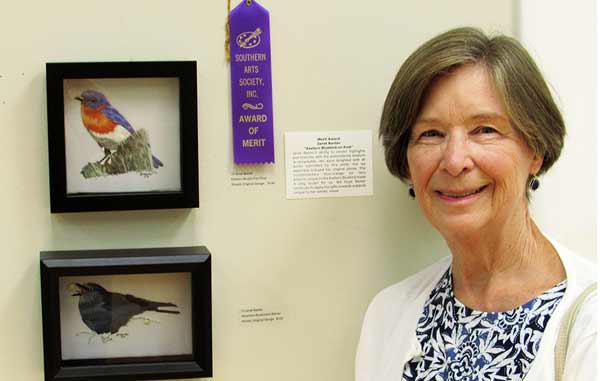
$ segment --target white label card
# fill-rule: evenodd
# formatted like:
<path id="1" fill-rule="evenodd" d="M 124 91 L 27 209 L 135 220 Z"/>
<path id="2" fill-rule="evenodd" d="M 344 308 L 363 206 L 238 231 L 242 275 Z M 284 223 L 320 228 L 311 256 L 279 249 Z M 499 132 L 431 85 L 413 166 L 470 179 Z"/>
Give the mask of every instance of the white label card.
<path id="1" fill-rule="evenodd" d="M 372 142 L 372 130 L 361 130 L 357 131 L 298 132 L 285 132 L 286 191 L 288 199 L 328 197 L 366 196 L 373 195 Z"/>

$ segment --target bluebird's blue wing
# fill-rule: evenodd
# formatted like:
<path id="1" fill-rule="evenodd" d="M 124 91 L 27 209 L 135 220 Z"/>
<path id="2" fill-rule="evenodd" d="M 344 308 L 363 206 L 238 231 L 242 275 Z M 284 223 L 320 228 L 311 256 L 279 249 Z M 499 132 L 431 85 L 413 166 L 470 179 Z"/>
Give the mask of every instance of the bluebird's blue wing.
<path id="1" fill-rule="evenodd" d="M 107 117 L 113 122 L 124 127 L 124 128 L 132 134 L 136 133 L 135 132 L 135 131 L 128 121 L 120 114 L 118 110 L 111 106 L 108 106 L 102 110 L 102 113 Z"/>
<path id="2" fill-rule="evenodd" d="M 102 113 L 113 122 L 124 127 L 127 131 L 134 135 L 135 131 L 128 121 L 122 116 L 118 110 L 113 107 L 109 105 L 101 111 Z M 164 164 L 156 157 L 152 154 L 152 159 L 153 167 L 156 168 L 162 167 Z"/>

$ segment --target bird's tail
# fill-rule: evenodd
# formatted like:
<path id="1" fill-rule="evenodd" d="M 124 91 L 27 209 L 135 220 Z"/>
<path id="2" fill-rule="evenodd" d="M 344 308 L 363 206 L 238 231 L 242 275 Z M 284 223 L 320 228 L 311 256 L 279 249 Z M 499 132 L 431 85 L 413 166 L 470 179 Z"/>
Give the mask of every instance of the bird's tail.
<path id="1" fill-rule="evenodd" d="M 156 168 L 162 167 L 164 165 L 156 156 L 152 155 L 152 159 L 153 167 Z"/>

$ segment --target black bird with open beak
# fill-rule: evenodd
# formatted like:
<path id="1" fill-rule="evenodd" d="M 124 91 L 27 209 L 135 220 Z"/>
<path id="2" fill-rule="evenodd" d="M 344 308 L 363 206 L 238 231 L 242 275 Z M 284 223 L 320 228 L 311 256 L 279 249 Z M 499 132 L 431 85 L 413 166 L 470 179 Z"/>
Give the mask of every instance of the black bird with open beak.
<path id="1" fill-rule="evenodd" d="M 69 285 L 69 290 L 74 292 L 71 296 L 79 296 L 79 301 L 78 305 L 80 314 L 83 321 L 90 329 L 98 334 L 114 334 L 118 332 L 120 328 L 126 325 L 132 317 L 150 311 L 173 314 L 179 314 L 180 311 L 160 309 L 163 307 L 177 307 L 174 303 L 157 302 L 148 300 L 128 294 L 109 292 L 97 283 L 73 283 Z"/>

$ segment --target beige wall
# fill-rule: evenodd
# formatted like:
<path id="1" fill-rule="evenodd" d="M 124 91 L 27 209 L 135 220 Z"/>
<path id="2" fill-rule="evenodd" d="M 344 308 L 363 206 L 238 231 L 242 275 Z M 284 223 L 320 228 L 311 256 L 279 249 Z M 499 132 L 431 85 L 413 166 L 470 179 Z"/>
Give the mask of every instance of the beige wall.
<path id="1" fill-rule="evenodd" d="M 567 136 L 563 153 L 557 164 L 542 180 L 542 187 L 532 202 L 532 210 L 542 229 L 546 232 L 578 252 L 591 258 L 596 258 L 597 206 L 597 131 L 598 121 L 596 113 L 598 109 L 597 78 L 598 73 L 597 4 L 594 0 L 579 1 L 576 6 L 562 2 L 549 2 L 541 0 L 527 0 L 519 3 L 519 35 L 540 66 L 555 93 L 567 126 Z"/>
<path id="2" fill-rule="evenodd" d="M 229 178 L 232 165 L 228 67 L 223 56 L 226 1 L 116 1 L 90 2 L 22 0 L 3 7 L 0 19 L 0 122 L 3 144 L 0 151 L 1 195 L 0 317 L 0 367 L 3 380 L 36 381 L 43 378 L 39 261 L 39 250 L 206 245 L 213 253 L 214 380 L 303 380 L 344 381 L 352 379 L 355 347 L 364 310 L 375 292 L 435 260 L 446 252 L 442 240 L 428 226 L 406 194 L 406 188 L 387 174 L 378 144 L 374 154 L 374 197 L 286 201 L 285 196 L 283 149 L 284 131 L 362 129 L 376 130 L 383 99 L 399 64 L 420 42 L 449 27 L 468 24 L 512 34 L 514 27 L 512 2 L 450 1 L 316 1 L 262 1 L 271 12 L 276 149 L 276 163 L 270 170 L 277 183 L 267 188 L 249 189 L 231 188 Z M 188 210 L 117 212 L 53 215 L 49 214 L 46 108 L 44 63 L 52 61 L 180 60 L 198 60 L 200 209 Z M 276 324 L 249 326 L 239 323 L 239 309 L 252 306 L 283 312 L 285 320 Z M 578 216 L 565 211 L 563 221 L 580 226 Z M 593 215 L 584 222 L 596 221 Z"/>

